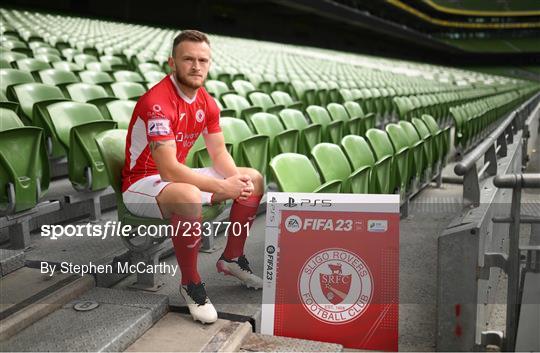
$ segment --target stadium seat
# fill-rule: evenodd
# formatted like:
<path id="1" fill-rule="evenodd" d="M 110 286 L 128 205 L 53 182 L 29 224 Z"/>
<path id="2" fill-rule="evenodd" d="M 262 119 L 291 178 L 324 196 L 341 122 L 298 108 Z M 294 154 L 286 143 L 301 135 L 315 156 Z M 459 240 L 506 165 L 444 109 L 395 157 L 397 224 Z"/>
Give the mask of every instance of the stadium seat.
<path id="1" fill-rule="evenodd" d="M 9 129 L 22 127 L 26 126 L 24 124 L 18 116 L 13 110 L 0 107 L 0 131 L 3 131 Z"/>
<path id="2" fill-rule="evenodd" d="M 145 81 L 143 77 L 138 73 L 133 71 L 125 70 L 119 70 L 121 71 L 117 71 L 113 72 L 113 76 L 117 82 L 131 82 L 144 83 Z"/>
<path id="3" fill-rule="evenodd" d="M 20 70 L 16 69 L 0 69 L 0 87 L 5 96 L 7 93 L 7 89 L 9 86 L 24 83 L 30 83 L 35 81 L 31 74 L 25 71 Z"/>
<path id="4" fill-rule="evenodd" d="M 142 84 L 135 82 L 115 82 L 110 85 L 112 91 L 115 97 L 122 99 L 131 99 L 136 100 L 146 92 L 145 88 Z"/>
<path id="5" fill-rule="evenodd" d="M 228 93 L 237 93 L 229 88 L 226 83 L 216 80 L 207 80 L 205 83 L 205 87 L 208 92 L 215 97 L 219 99 L 224 95 Z"/>
<path id="6" fill-rule="evenodd" d="M 79 82 L 78 77 L 72 72 L 59 69 L 45 69 L 47 70 L 42 70 L 38 72 L 38 74 L 40 81 L 46 84 L 54 85 L 60 87 L 64 86 L 68 84 Z"/>
<path id="7" fill-rule="evenodd" d="M 234 90 L 235 91 L 240 95 L 246 98 L 248 98 L 249 94 L 253 92 L 262 92 L 256 88 L 251 82 L 244 80 L 236 80 L 231 83 L 231 84 Z"/>
<path id="8" fill-rule="evenodd" d="M 103 116 L 104 117 L 112 120 L 118 122 L 118 129 L 127 129 L 129 125 L 136 102 L 132 100 L 113 100 L 98 106 Z"/>
<path id="9" fill-rule="evenodd" d="M 137 68 L 140 73 L 143 74 L 146 72 L 151 71 L 159 71 L 163 72 L 160 66 L 154 63 L 150 63 L 146 62 L 145 63 L 141 63 L 137 65 Z"/>
<path id="10" fill-rule="evenodd" d="M 253 126 L 251 124 L 250 117 L 254 114 L 262 111 L 262 108 L 254 106 L 251 106 L 247 99 L 239 95 L 235 94 L 226 94 L 221 98 L 225 106 L 230 109 L 234 109 L 236 113 L 236 117 L 245 120 L 249 126 Z"/>
<path id="11" fill-rule="evenodd" d="M 312 148 L 311 155 L 322 179 L 326 182 L 338 179 L 342 182 L 341 192 L 350 193 L 369 193 L 370 179 L 370 175 L 371 165 L 365 165 L 360 167 L 353 172 L 347 158 L 344 153 L 338 145 L 330 143 L 321 143 Z"/>
<path id="12" fill-rule="evenodd" d="M 85 69 L 89 71 L 102 72 L 110 73 L 113 71 L 111 66 L 107 63 L 94 61 L 89 61 L 91 62 L 88 62 L 84 65 Z"/>
<path id="13" fill-rule="evenodd" d="M 285 106 L 287 108 L 301 110 L 303 109 L 303 103 L 298 101 L 295 102 L 289 94 L 289 93 L 281 91 L 274 91 L 270 93 L 270 94 L 274 102 L 277 104 Z"/>
<path id="14" fill-rule="evenodd" d="M 351 119 L 355 119 L 359 117 L 361 118 L 361 123 L 356 126 L 359 129 L 355 132 L 351 131 L 352 134 L 360 135 L 364 135 L 367 130 L 375 127 L 375 117 L 374 113 L 364 114 L 361 106 L 357 102 L 353 101 L 344 101 L 343 105 L 347 111 Z"/>
<path id="15" fill-rule="evenodd" d="M 282 105 L 276 105 L 268 94 L 261 92 L 253 92 L 249 94 L 248 93 L 248 97 L 251 102 L 253 106 L 258 106 L 266 112 L 272 114 L 277 114 L 286 107 Z"/>
<path id="16" fill-rule="evenodd" d="M 336 193 L 340 193 L 342 184 L 341 180 L 333 180 L 325 183 L 321 183 L 317 172 L 313 165 L 305 155 L 290 153 L 284 153 L 273 157 L 269 164 L 272 175 L 277 184 L 280 191 L 285 192 L 301 192 Z"/>
<path id="17" fill-rule="evenodd" d="M 3 52 L 1 56 L 3 60 L 7 61 L 14 68 L 16 68 L 15 63 L 18 60 L 28 58 L 28 55 L 21 53 L 10 51 L 6 51 L 8 52 Z"/>
<path id="18" fill-rule="evenodd" d="M 39 79 L 39 76 L 37 75 L 37 71 L 51 68 L 50 64 L 44 61 L 32 58 L 24 58 L 26 59 L 22 59 L 15 61 L 15 65 L 17 69 L 25 71 L 32 73 L 32 74 L 35 79 Z"/>
<path id="19" fill-rule="evenodd" d="M 335 143 L 339 143 L 343 135 L 343 121 L 332 121 L 332 120 L 328 112 L 324 107 L 313 105 L 306 107 L 306 112 L 312 123 L 320 124 L 322 127 L 323 142 L 324 141 Z"/>
<path id="20" fill-rule="evenodd" d="M 412 118 L 411 121 L 415 128 L 417 132 L 424 142 L 424 148 L 426 156 L 426 160 L 430 173 L 430 178 L 436 175 L 439 160 L 438 156 L 436 139 L 433 136 L 425 124 L 421 119 L 417 118 Z"/>
<path id="21" fill-rule="evenodd" d="M 98 62 L 98 58 L 92 55 L 82 53 L 78 53 L 73 55 L 73 61 L 79 65 L 86 68 L 86 65 L 91 62 Z M 63 56 L 67 58 L 66 54 Z"/>
<path id="22" fill-rule="evenodd" d="M 252 123 L 257 134 L 269 136 L 270 140 L 270 156 L 272 157 L 278 154 L 287 152 L 296 153 L 298 150 L 299 134 L 299 130 L 295 129 L 288 129 L 286 130 L 277 116 L 272 114 L 260 112 L 261 113 L 256 113 L 251 117 Z"/>
<path id="23" fill-rule="evenodd" d="M 385 131 L 373 128 L 368 130 L 366 133 L 366 138 L 369 143 L 371 148 L 374 153 L 375 158 L 377 181 L 377 189 L 379 193 L 388 194 L 392 194 L 396 191 L 396 186 L 394 160 L 394 153 L 392 145 Z"/>
<path id="24" fill-rule="evenodd" d="M 68 176 L 74 188 L 79 191 L 97 191 L 106 188 L 109 184 L 108 178 L 103 163 L 102 159 L 97 149 L 94 138 L 98 134 L 103 131 L 116 128 L 116 121 L 104 120 L 98 109 L 93 105 L 87 103 L 71 102 L 59 102 L 48 105 L 45 109 L 48 111 L 52 129 L 51 134 L 54 134 L 67 152 L 68 160 Z"/>
<path id="25" fill-rule="evenodd" d="M 198 139 L 194 143 L 186 157 L 185 164 L 193 168 L 197 168 L 212 167 L 213 163 L 209 154 L 206 147 L 203 135 L 201 134 Z M 232 153 L 232 144 L 226 143 L 225 145 L 229 153 Z"/>
<path id="26" fill-rule="evenodd" d="M 123 201 L 121 186 L 121 173 L 125 160 L 125 149 L 127 134 L 127 130 L 113 129 L 102 132 L 95 136 L 95 142 L 108 177 L 108 182 L 115 191 L 118 217 L 118 221 L 125 225 L 131 225 L 132 229 L 136 229 L 140 225 L 168 225 L 171 221 L 162 219 L 139 217 L 134 215 L 128 211 Z M 223 210 L 223 204 L 208 206 L 203 206 L 203 221 L 208 221 L 216 218 Z"/>
<path id="27" fill-rule="evenodd" d="M 215 97 L 213 97 L 214 100 L 220 111 L 220 117 L 236 117 L 236 111 L 233 109 L 225 109 L 220 101 Z"/>
<path id="28" fill-rule="evenodd" d="M 289 91 L 302 102 L 304 106 L 308 106 L 317 104 L 316 88 L 312 82 L 309 83 L 297 80 L 292 80 L 290 86 Z"/>
<path id="29" fill-rule="evenodd" d="M 225 143 L 232 144 L 232 155 L 238 166 L 250 167 L 258 170 L 263 175 L 265 175 L 268 161 L 269 141 L 269 136 L 255 135 L 249 128 L 246 122 L 242 120 L 234 118 L 220 118 L 220 125 L 224 135 Z"/>
<path id="30" fill-rule="evenodd" d="M 414 178 L 415 182 L 414 189 L 418 185 L 429 179 L 428 173 L 431 173 L 431 170 L 427 170 L 427 158 L 424 146 L 425 141 L 421 139 L 413 124 L 410 122 L 401 120 L 399 124 L 406 136 L 410 150 L 410 155 L 412 155 L 413 162 L 409 171 L 412 178 Z"/>
<path id="31" fill-rule="evenodd" d="M 299 152 L 304 154 L 308 154 L 314 146 L 321 142 L 322 142 L 322 125 L 318 124 L 309 124 L 301 111 L 294 109 L 284 109 L 278 114 L 281 120 L 286 129 L 295 129 L 300 131 Z"/>
<path id="32" fill-rule="evenodd" d="M 111 67 L 111 69 L 115 71 L 120 70 L 126 70 L 129 68 L 128 67 L 124 61 L 119 57 L 112 55 L 104 55 L 99 57 L 100 62 L 107 64 Z"/>
<path id="33" fill-rule="evenodd" d="M 446 163 L 446 158 L 448 153 L 450 149 L 450 131 L 451 127 L 449 126 L 443 129 L 441 129 L 433 117 L 429 115 L 423 115 L 421 118 L 431 133 L 436 142 L 436 154 L 442 168 Z"/>
<path id="34" fill-rule="evenodd" d="M 8 96 L 19 102 L 21 106 L 22 115 L 30 125 L 37 125 L 35 120 L 36 116 L 40 114 L 41 107 L 51 103 L 66 100 L 66 99 L 59 88 L 54 86 L 41 83 L 31 83 L 27 83 L 10 86 L 8 90 Z"/>
<path id="35" fill-rule="evenodd" d="M 114 79 L 106 72 L 94 71 L 87 70 L 83 71 L 80 71 L 78 74 L 82 82 L 92 84 L 107 85 L 114 82 Z"/>
<path id="36" fill-rule="evenodd" d="M 56 69 L 64 70 L 69 71 L 76 73 L 77 73 L 83 70 L 84 68 L 77 64 L 72 62 L 64 61 L 58 61 L 52 63 L 52 67 Z"/>
<path id="37" fill-rule="evenodd" d="M 73 83 L 65 86 L 65 91 L 70 99 L 74 101 L 83 103 L 102 104 L 116 98 L 110 97 L 106 91 L 102 86 L 93 84 L 83 83 Z"/>
<path id="38" fill-rule="evenodd" d="M 353 170 L 359 170 L 369 166 L 369 193 L 381 193 L 390 182 L 389 178 L 391 174 L 384 169 L 389 169 L 390 164 L 390 160 L 388 159 L 376 162 L 373 153 L 365 139 L 361 136 L 353 135 L 347 135 L 341 140 L 341 145 L 348 159 L 352 166 Z"/>
<path id="39" fill-rule="evenodd" d="M 363 117 L 359 116 L 355 117 L 350 117 L 345 107 L 338 103 L 330 103 L 327 105 L 327 109 L 333 121 L 342 121 L 344 126 L 343 127 L 343 134 L 355 134 L 360 135 L 360 132 L 364 129 L 364 124 Z"/>
<path id="40" fill-rule="evenodd" d="M 413 189 L 411 169 L 414 163 L 414 154 L 410 152 L 409 141 L 405 132 L 400 125 L 393 123 L 385 125 L 385 129 L 392 145 L 394 149 L 395 163 L 397 171 L 396 181 L 400 188 L 405 192 L 409 192 Z"/>

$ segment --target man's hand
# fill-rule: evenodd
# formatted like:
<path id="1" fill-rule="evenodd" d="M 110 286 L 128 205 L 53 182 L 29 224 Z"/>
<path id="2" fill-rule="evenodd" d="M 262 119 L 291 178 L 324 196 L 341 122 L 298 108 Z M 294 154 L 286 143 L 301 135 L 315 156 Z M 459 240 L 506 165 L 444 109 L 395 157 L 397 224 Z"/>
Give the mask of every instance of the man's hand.
<path id="1" fill-rule="evenodd" d="M 241 194 L 241 195 L 236 199 L 241 201 L 247 199 L 252 194 L 254 190 L 254 186 L 252 180 L 250 179 L 246 186 L 243 190 Z"/>
<path id="2" fill-rule="evenodd" d="M 214 200 L 236 199 L 240 197 L 246 198 L 250 195 L 253 190 L 253 185 L 250 176 L 243 174 L 237 174 L 232 176 L 221 181 L 221 191 L 214 194 Z"/>

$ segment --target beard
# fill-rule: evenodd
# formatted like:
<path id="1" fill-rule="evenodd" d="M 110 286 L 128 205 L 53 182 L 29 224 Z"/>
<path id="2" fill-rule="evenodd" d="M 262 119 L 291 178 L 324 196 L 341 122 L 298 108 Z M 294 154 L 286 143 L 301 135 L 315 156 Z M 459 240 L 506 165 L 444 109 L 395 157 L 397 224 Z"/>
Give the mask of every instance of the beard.
<path id="1" fill-rule="evenodd" d="M 194 90 L 199 88 L 202 87 L 203 84 L 195 84 L 189 81 L 184 77 L 183 77 L 177 72 L 175 72 L 175 76 L 178 82 L 183 85 L 190 88 L 190 89 L 194 89 Z"/>

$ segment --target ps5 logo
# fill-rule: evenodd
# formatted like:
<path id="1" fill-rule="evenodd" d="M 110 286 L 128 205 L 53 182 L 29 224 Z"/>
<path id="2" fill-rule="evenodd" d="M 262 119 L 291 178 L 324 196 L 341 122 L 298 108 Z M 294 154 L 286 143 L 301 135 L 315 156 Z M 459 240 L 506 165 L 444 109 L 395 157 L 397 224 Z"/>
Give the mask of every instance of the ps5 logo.
<path id="1" fill-rule="evenodd" d="M 299 203 L 296 203 L 296 201 L 293 197 L 289 197 L 288 202 L 284 204 L 285 207 L 289 207 L 290 208 L 298 206 L 309 206 L 314 207 L 318 206 L 323 207 L 331 207 L 332 204 L 330 200 L 326 199 L 309 199 L 305 198 L 301 199 Z"/>

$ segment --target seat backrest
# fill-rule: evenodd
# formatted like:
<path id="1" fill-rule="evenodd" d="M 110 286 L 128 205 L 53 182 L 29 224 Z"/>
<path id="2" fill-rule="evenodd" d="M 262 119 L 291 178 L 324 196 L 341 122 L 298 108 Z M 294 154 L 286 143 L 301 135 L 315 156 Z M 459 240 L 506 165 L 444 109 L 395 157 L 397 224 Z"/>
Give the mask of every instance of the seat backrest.
<path id="1" fill-rule="evenodd" d="M 116 82 L 111 84 L 111 88 L 114 94 L 117 98 L 124 99 L 130 99 L 142 96 L 146 91 L 145 87 L 141 84 L 136 82 Z"/>
<path id="2" fill-rule="evenodd" d="M 399 124 L 391 123 L 386 125 L 385 129 L 394 147 L 395 153 L 398 153 L 404 149 L 406 149 L 410 147 L 409 141 L 405 132 Z"/>
<path id="3" fill-rule="evenodd" d="M 106 106 L 112 119 L 118 123 L 118 129 L 127 129 L 129 125 L 136 103 L 135 101 L 131 100 L 116 100 L 106 103 Z"/>
<path id="4" fill-rule="evenodd" d="M 83 67 L 75 63 L 66 61 L 57 61 L 52 63 L 53 68 L 58 69 L 75 72 L 83 71 Z"/>
<path id="5" fill-rule="evenodd" d="M 76 75 L 72 72 L 59 69 L 48 69 L 39 71 L 39 75 L 43 83 L 48 84 L 54 85 L 79 82 L 79 80 Z"/>
<path id="6" fill-rule="evenodd" d="M 382 130 L 373 128 L 366 131 L 366 137 L 371 146 L 372 150 L 373 150 L 377 160 L 380 160 L 389 156 L 392 157 L 394 154 L 394 149 L 390 140 L 386 132 Z"/>
<path id="7" fill-rule="evenodd" d="M 261 112 L 255 114 L 251 117 L 251 121 L 255 129 L 258 134 L 270 136 L 270 138 L 274 138 L 276 135 L 285 130 L 283 126 L 278 117 L 272 114 Z"/>
<path id="8" fill-rule="evenodd" d="M 95 139 L 109 178 L 109 182 L 117 194 L 121 192 L 122 175 L 122 171 L 125 161 L 125 150 L 127 134 L 127 130 L 121 129 L 112 129 L 102 132 L 94 138 Z"/>
<path id="9" fill-rule="evenodd" d="M 7 86 L 20 84 L 25 83 L 30 83 L 35 82 L 32 76 L 29 72 L 16 69 L 0 69 L 0 88 L 5 95 L 6 93 Z"/>
<path id="10" fill-rule="evenodd" d="M 114 82 L 113 78 L 106 72 L 94 71 L 86 70 L 78 73 L 78 74 L 81 79 L 81 81 L 86 83 L 93 84 L 109 83 Z"/>
<path id="11" fill-rule="evenodd" d="M 216 97 L 219 98 L 224 93 L 230 91 L 226 83 L 218 80 L 208 80 L 205 82 L 205 86 L 208 92 L 212 94 Z"/>
<path id="12" fill-rule="evenodd" d="M 255 86 L 250 82 L 249 81 L 241 80 L 236 80 L 232 82 L 232 86 L 236 92 L 242 96 L 247 97 L 248 93 L 253 91 L 256 90 Z"/>
<path id="13" fill-rule="evenodd" d="M 104 98 L 109 96 L 106 91 L 103 87 L 98 85 L 85 83 L 75 83 L 66 86 L 66 90 L 73 101 L 80 102 L 84 103 L 94 99 L 100 98 Z"/>
<path id="14" fill-rule="evenodd" d="M 224 117 L 220 119 L 220 126 L 223 132 L 225 138 L 225 142 L 231 144 L 235 146 L 240 142 L 245 139 L 254 135 L 252 131 L 249 128 L 246 122 L 243 120 L 235 118 L 228 118 Z"/>
<path id="15" fill-rule="evenodd" d="M 347 111 L 350 117 L 355 118 L 360 117 L 364 117 L 364 113 L 361 107 L 357 102 L 351 101 L 347 101 L 343 103 L 343 105 Z"/>
<path id="16" fill-rule="evenodd" d="M 238 118 L 241 114 L 241 111 L 250 107 L 250 103 L 247 100 L 247 99 L 239 95 L 233 94 L 227 94 L 222 97 L 222 100 L 227 108 L 233 109 L 236 111 Z"/>
<path id="17" fill-rule="evenodd" d="M 337 179 L 343 181 L 347 179 L 352 172 L 351 167 L 347 158 L 339 146 L 331 143 L 319 143 L 312 149 L 311 154 L 316 165 L 325 182 Z"/>
<path id="18" fill-rule="evenodd" d="M 73 56 L 73 61 L 81 66 L 86 67 L 86 64 L 92 62 L 98 62 L 98 61 L 97 57 L 88 54 L 78 53 Z M 67 56 L 63 51 L 63 55 L 67 58 Z"/>
<path id="19" fill-rule="evenodd" d="M 279 116 L 284 125 L 286 129 L 293 129 L 302 130 L 306 128 L 309 124 L 304 116 L 301 111 L 294 109 L 284 109 L 279 112 Z"/>
<path id="20" fill-rule="evenodd" d="M 68 101 L 66 102 L 60 102 L 49 105 L 45 108 L 48 112 L 56 134 L 66 149 L 69 149 L 70 131 L 72 127 L 81 124 L 92 121 L 100 120 L 104 120 L 100 112 L 96 106 L 86 103 Z"/>
<path id="21" fill-rule="evenodd" d="M 292 98 L 289 94 L 289 93 L 281 91 L 274 91 L 270 94 L 272 98 L 276 104 L 280 104 L 286 106 L 287 106 L 294 103 Z"/>
<path id="22" fill-rule="evenodd" d="M 332 120 L 327 110 L 323 107 L 314 105 L 311 105 L 306 108 L 306 111 L 310 119 L 313 123 L 321 124 L 323 126 L 330 124 Z"/>
<path id="23" fill-rule="evenodd" d="M 270 168 L 280 190 L 284 192 L 312 192 L 322 184 L 313 165 L 306 156 L 300 154 L 290 153 L 283 153 L 274 157 L 270 162 Z"/>
<path id="24" fill-rule="evenodd" d="M 14 111 L 10 109 L 0 108 L 0 131 L 4 131 L 5 130 L 14 128 L 23 127 L 24 125 L 23 123 Z"/>
<path id="25" fill-rule="evenodd" d="M 417 118 L 412 118 L 411 121 L 418 133 L 421 137 L 423 139 L 425 139 L 432 135 L 425 123 L 421 119 Z"/>
<path id="26" fill-rule="evenodd" d="M 49 68 L 51 68 L 50 64 L 44 61 L 32 58 L 24 58 L 26 59 L 21 59 L 16 61 L 16 63 L 17 67 L 21 70 L 32 72 L 32 71 L 43 70 Z"/>
<path id="27" fill-rule="evenodd" d="M 254 106 L 258 106 L 265 110 L 275 105 L 274 104 L 274 103 L 269 95 L 265 93 L 259 92 L 254 92 L 250 94 L 249 93 L 249 98 L 253 104 Z"/>
<path id="28" fill-rule="evenodd" d="M 20 103 L 22 111 L 28 118 L 33 119 L 33 109 L 35 104 L 41 102 L 50 101 L 65 100 L 64 96 L 59 88 L 54 86 L 41 83 L 25 83 L 27 84 L 22 84 L 11 87 L 10 90 Z"/>
<path id="29" fill-rule="evenodd" d="M 2 58 L 10 63 L 16 62 L 18 60 L 23 59 L 28 57 L 28 55 L 22 53 L 10 51 L 8 51 L 2 53 Z"/>
<path id="30" fill-rule="evenodd" d="M 354 170 L 364 166 L 373 166 L 375 162 L 372 150 L 370 149 L 369 145 L 363 137 L 355 135 L 348 135 L 342 138 L 341 144 Z"/>
<path id="31" fill-rule="evenodd" d="M 403 131 L 404 131 L 410 146 L 412 146 L 422 139 L 419 136 L 417 131 L 412 123 L 408 121 L 403 121 L 403 120 L 399 122 L 399 124 Z"/>
<path id="32" fill-rule="evenodd" d="M 435 120 L 431 115 L 424 114 L 421 118 L 431 133 L 432 135 L 436 134 L 440 131 L 440 127 L 439 126 Z"/>
<path id="33" fill-rule="evenodd" d="M 327 109 L 333 121 L 343 121 L 345 122 L 350 120 L 349 114 L 347 112 L 344 106 L 338 103 L 330 103 L 327 105 Z"/>
<path id="34" fill-rule="evenodd" d="M 144 80 L 142 76 L 138 73 L 133 71 L 125 70 L 122 70 L 113 72 L 114 79 L 118 82 L 144 82 Z"/>
<path id="35" fill-rule="evenodd" d="M 144 62 L 146 63 L 141 63 L 137 65 L 138 70 L 142 73 L 149 71 L 162 71 L 161 67 L 158 65 L 154 63 L 150 63 Z"/>

